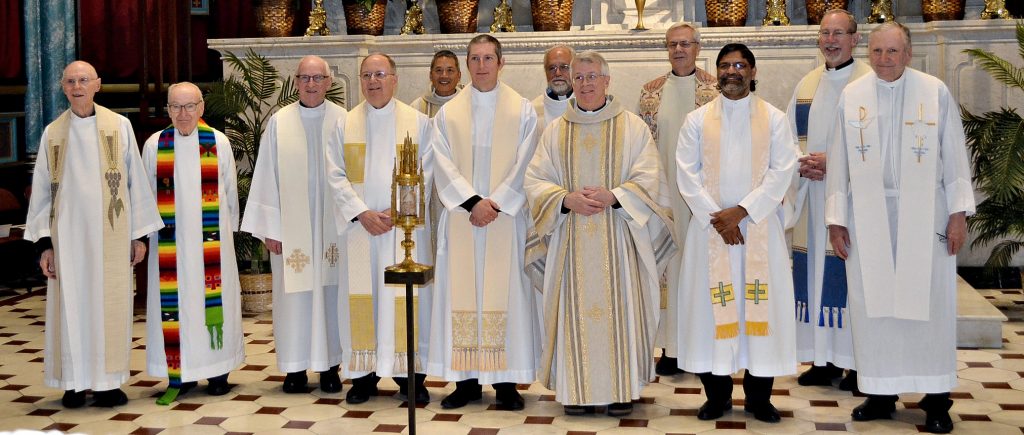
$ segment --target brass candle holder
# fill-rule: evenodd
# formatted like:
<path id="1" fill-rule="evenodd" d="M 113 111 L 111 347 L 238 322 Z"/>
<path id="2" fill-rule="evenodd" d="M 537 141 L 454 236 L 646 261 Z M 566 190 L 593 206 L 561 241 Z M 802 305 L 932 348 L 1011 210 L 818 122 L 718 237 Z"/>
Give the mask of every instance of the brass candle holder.
<path id="1" fill-rule="evenodd" d="M 764 26 L 772 25 L 775 26 L 786 26 L 790 25 L 790 20 L 786 13 L 786 4 L 785 0 L 767 0 L 766 5 L 766 15 L 763 21 Z"/>
<path id="2" fill-rule="evenodd" d="M 868 23 L 882 23 L 895 20 L 894 19 L 892 0 L 872 0 L 871 3 L 870 14 L 868 18 Z"/>
<path id="3" fill-rule="evenodd" d="M 309 22 L 309 26 L 305 32 L 305 36 L 326 36 L 330 35 L 330 31 L 327 25 L 327 14 L 323 6 L 323 0 L 315 0 L 315 4 L 310 13 Z"/>
<path id="4" fill-rule="evenodd" d="M 418 34 L 425 34 L 425 28 L 423 24 L 423 11 L 419 4 L 418 0 L 413 0 L 408 2 L 407 3 L 407 10 L 405 16 L 405 20 L 400 32 L 401 35 Z"/>
<path id="5" fill-rule="evenodd" d="M 1006 4 L 1005 0 L 985 0 L 985 7 L 981 14 L 981 19 L 1009 19 L 1010 17 L 1008 10 L 1006 8 Z"/>
<path id="6" fill-rule="evenodd" d="M 516 32 L 516 27 L 513 21 L 512 8 L 506 0 L 501 0 L 494 10 L 494 21 L 489 29 L 491 33 L 504 32 Z"/>
<path id="7" fill-rule="evenodd" d="M 411 138 L 408 134 L 403 143 L 397 146 L 396 158 L 393 175 L 391 202 L 391 217 L 396 229 L 400 228 L 404 231 L 405 237 L 401 244 L 405 252 L 404 260 L 400 263 L 387 267 L 385 272 L 402 273 L 420 273 L 433 268 L 428 265 L 419 264 L 413 260 L 412 252 L 416 244 L 411 235 L 416 227 L 424 225 L 425 207 L 425 190 L 422 163 L 418 156 L 418 144 L 412 142 Z"/>
<path id="8" fill-rule="evenodd" d="M 632 30 L 649 30 L 645 26 L 643 22 L 643 13 L 645 6 L 646 0 L 634 0 L 637 10 L 638 16 L 638 20 L 636 25 Z"/>

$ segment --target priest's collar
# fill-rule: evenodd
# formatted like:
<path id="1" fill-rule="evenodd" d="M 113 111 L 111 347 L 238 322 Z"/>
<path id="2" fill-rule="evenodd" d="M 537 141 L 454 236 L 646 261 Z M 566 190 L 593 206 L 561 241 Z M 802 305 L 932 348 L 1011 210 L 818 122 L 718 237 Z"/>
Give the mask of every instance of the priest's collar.
<path id="1" fill-rule="evenodd" d="M 461 83 L 452 94 L 445 96 L 441 96 L 436 93 L 436 89 L 432 89 L 431 92 L 432 96 L 438 100 L 443 101 L 447 101 L 455 97 L 458 93 L 458 92 L 462 87 Z"/>
<path id="2" fill-rule="evenodd" d="M 197 127 L 194 127 L 192 130 L 186 133 L 181 130 L 176 128 L 175 130 L 177 134 L 183 137 L 188 137 L 190 136 L 196 131 Z"/>
<path id="3" fill-rule="evenodd" d="M 319 105 L 315 107 L 308 107 L 303 105 L 300 100 L 299 109 L 300 116 L 307 117 L 312 117 L 323 116 L 326 111 L 327 105 L 325 101 Z"/>
<path id="4" fill-rule="evenodd" d="M 835 71 L 840 70 L 849 66 L 853 64 L 854 60 L 851 56 L 851 58 L 833 68 L 830 68 L 826 66 L 826 70 L 829 71 Z"/>
<path id="5" fill-rule="evenodd" d="M 677 73 L 673 70 L 672 69 L 670 76 L 675 77 L 689 77 L 695 75 L 695 74 L 697 70 L 696 65 L 690 72 L 690 73 L 683 75 L 675 74 Z"/>
<path id="6" fill-rule="evenodd" d="M 86 116 L 79 116 L 74 110 L 70 110 L 72 117 L 72 119 L 79 119 L 84 120 L 92 118 L 95 118 L 96 114 L 95 105 L 93 105 L 91 112 Z"/>
<path id="7" fill-rule="evenodd" d="M 549 87 L 546 91 L 546 94 L 549 99 L 557 101 L 562 101 L 567 100 L 572 97 L 572 89 L 569 90 L 568 94 L 564 95 L 559 95 L 555 94 L 553 90 Z"/>
<path id="8" fill-rule="evenodd" d="M 570 122 L 587 124 L 606 121 L 620 114 L 623 110 L 622 106 L 616 101 L 612 95 L 608 95 L 604 105 L 600 108 L 594 111 L 587 111 L 583 110 L 578 107 L 578 100 L 574 99 L 570 100 L 567 110 L 563 116 Z"/>
<path id="9" fill-rule="evenodd" d="M 384 114 L 393 112 L 396 104 L 394 96 L 385 105 L 378 109 L 373 106 L 367 102 L 365 106 L 366 106 L 367 114 L 371 115 L 374 114 Z"/>
<path id="10" fill-rule="evenodd" d="M 723 95 L 721 98 L 724 107 L 737 107 L 749 105 L 751 98 L 752 93 L 748 93 L 747 95 L 742 98 L 735 100 L 728 98 Z"/>
<path id="11" fill-rule="evenodd" d="M 900 77 L 890 82 L 876 76 L 876 83 L 881 86 L 886 88 L 893 89 L 900 86 L 904 83 L 910 69 L 909 67 L 904 69 L 904 70 Z"/>

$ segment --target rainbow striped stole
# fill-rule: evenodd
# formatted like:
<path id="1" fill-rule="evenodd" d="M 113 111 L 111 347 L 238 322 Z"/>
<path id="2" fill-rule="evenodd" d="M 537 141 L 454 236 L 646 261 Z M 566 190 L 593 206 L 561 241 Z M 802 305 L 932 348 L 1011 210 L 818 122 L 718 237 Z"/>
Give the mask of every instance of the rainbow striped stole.
<path id="1" fill-rule="evenodd" d="M 158 142 L 156 165 L 158 210 L 165 226 L 158 233 L 159 284 L 162 327 L 169 382 L 168 390 L 157 400 L 157 404 L 168 405 L 176 399 L 181 387 L 181 361 L 178 284 L 177 279 L 175 184 L 174 179 L 174 126 L 161 131 Z M 223 311 L 221 293 L 218 162 L 215 131 L 200 119 L 197 129 L 200 150 L 202 237 L 205 283 L 205 324 L 210 334 L 212 349 L 221 349 L 223 345 Z"/>

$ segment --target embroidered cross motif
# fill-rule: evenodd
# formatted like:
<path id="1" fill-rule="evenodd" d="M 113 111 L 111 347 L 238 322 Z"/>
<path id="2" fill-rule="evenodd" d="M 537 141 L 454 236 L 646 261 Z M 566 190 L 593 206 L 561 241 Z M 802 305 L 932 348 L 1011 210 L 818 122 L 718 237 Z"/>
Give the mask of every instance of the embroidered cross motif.
<path id="1" fill-rule="evenodd" d="M 767 284 L 762 284 L 759 280 L 755 280 L 753 284 L 748 283 L 746 286 L 746 299 L 753 300 L 755 304 L 759 304 L 759 302 L 767 298 L 762 298 L 762 294 L 766 296 L 767 290 L 766 291 Z"/>
<path id="2" fill-rule="evenodd" d="M 723 282 L 719 282 L 717 288 L 712 288 L 712 298 L 718 300 L 713 303 L 717 303 L 724 307 L 727 301 L 733 301 L 733 295 L 731 290 L 731 286 L 727 289 Z"/>
<path id="3" fill-rule="evenodd" d="M 329 248 L 325 252 L 325 258 L 328 262 L 331 267 L 335 267 L 337 264 L 340 257 L 340 253 L 336 243 L 331 243 Z"/>
<path id="4" fill-rule="evenodd" d="M 294 249 L 292 253 L 286 261 L 287 266 L 292 268 L 296 273 L 301 273 L 304 268 L 310 261 L 310 257 L 302 252 L 300 249 Z"/>
<path id="5" fill-rule="evenodd" d="M 597 138 L 591 133 L 589 132 L 584 134 L 581 138 L 581 144 L 587 151 L 591 151 L 598 143 Z"/>
<path id="6" fill-rule="evenodd" d="M 222 285 L 222 279 L 220 274 L 213 275 L 206 275 L 206 288 L 210 290 L 217 290 L 221 289 Z"/>
<path id="7" fill-rule="evenodd" d="M 867 129 L 871 121 L 870 119 L 867 119 L 867 109 L 861 105 L 859 108 L 859 120 L 853 121 L 847 121 L 851 126 L 859 130 L 860 145 L 854 147 L 856 151 L 861 152 L 862 161 L 866 161 L 866 152 L 870 149 L 871 145 L 864 143 L 864 130 Z"/>
<path id="8" fill-rule="evenodd" d="M 604 308 L 598 306 L 594 306 L 584 311 L 584 315 L 594 320 L 600 320 L 604 317 L 608 310 Z"/>
<path id="9" fill-rule="evenodd" d="M 937 126 L 936 122 L 932 121 L 925 121 L 923 118 L 923 104 L 919 104 L 919 118 L 914 121 L 906 121 L 905 124 L 912 127 L 915 135 L 916 146 L 912 146 L 911 149 L 917 157 L 917 162 L 921 163 L 921 157 L 927 153 L 928 149 L 924 144 L 927 132 L 926 133 L 926 128 L 930 126 Z"/>

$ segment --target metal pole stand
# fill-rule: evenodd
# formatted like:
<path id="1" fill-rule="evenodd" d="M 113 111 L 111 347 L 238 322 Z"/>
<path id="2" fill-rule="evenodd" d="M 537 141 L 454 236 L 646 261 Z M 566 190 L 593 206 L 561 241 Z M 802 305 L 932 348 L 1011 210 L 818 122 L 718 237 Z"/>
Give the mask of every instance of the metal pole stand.
<path id="1" fill-rule="evenodd" d="M 433 279 L 433 268 L 425 265 L 424 270 L 400 272 L 385 270 L 385 284 L 404 284 L 406 288 L 406 327 L 407 353 L 408 359 L 407 364 L 407 390 L 409 429 L 409 434 L 414 435 L 416 431 L 415 411 L 416 407 L 416 397 L 415 344 L 413 302 L 413 293 L 414 285 L 424 286 Z"/>

